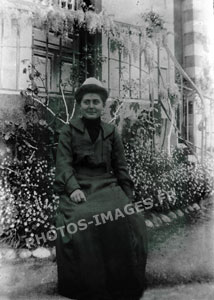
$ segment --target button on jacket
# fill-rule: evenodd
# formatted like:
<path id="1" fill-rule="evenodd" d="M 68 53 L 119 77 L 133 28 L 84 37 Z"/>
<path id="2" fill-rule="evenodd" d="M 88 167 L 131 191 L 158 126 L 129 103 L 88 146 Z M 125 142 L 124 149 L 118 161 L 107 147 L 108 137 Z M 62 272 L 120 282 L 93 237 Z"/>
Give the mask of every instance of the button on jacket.
<path id="1" fill-rule="evenodd" d="M 83 119 L 80 118 L 76 119 L 72 119 L 69 124 L 65 125 L 62 129 L 59 139 L 59 143 L 57 151 L 56 170 L 56 174 L 54 187 L 56 192 L 59 194 L 65 194 L 69 195 L 76 189 L 81 189 L 81 188 L 75 175 L 79 173 L 84 174 L 84 171 L 88 168 L 95 172 L 102 169 L 104 172 L 112 174 L 116 177 L 119 184 L 129 199 L 133 199 L 133 183 L 129 175 L 125 159 L 123 145 L 120 137 L 115 127 L 111 124 L 101 121 L 101 129 L 97 140 L 93 144 L 82 120 Z"/>

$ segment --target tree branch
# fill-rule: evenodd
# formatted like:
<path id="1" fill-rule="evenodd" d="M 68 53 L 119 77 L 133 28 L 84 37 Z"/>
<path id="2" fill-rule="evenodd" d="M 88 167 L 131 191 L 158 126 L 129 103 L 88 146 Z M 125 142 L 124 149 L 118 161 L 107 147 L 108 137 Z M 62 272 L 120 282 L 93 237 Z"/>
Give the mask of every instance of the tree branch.
<path id="1" fill-rule="evenodd" d="M 62 86 L 62 84 L 60 84 L 60 90 L 62 95 L 63 101 L 65 107 L 66 117 L 66 123 L 69 123 L 69 116 L 67 104 L 65 99 L 64 92 Z"/>
<path id="2" fill-rule="evenodd" d="M 109 124 L 113 123 L 116 119 L 118 116 L 119 112 L 122 107 L 124 103 L 122 102 L 118 107 L 114 114 L 114 116 L 109 122 Z"/>
<path id="3" fill-rule="evenodd" d="M 67 124 L 67 122 L 66 122 L 62 119 L 57 116 L 54 112 L 37 98 L 35 96 L 31 95 L 33 99 L 34 100 L 40 104 L 44 107 L 55 117 L 64 124 Z"/>

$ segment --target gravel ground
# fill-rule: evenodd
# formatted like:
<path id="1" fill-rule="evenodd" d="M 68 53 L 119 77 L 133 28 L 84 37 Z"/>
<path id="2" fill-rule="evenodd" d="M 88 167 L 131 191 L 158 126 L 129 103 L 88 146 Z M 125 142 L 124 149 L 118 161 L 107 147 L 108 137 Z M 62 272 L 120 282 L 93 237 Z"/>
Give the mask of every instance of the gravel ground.
<path id="1" fill-rule="evenodd" d="M 213 199 L 207 203 L 203 210 L 196 213 L 191 217 L 180 218 L 177 222 L 166 227 L 150 231 L 149 238 L 149 254 L 147 268 L 148 285 L 150 286 L 171 284 L 171 285 L 195 282 L 207 282 L 214 281 L 214 212 Z"/>
<path id="2" fill-rule="evenodd" d="M 146 292 L 143 298 L 143 300 L 213 300 L 214 298 L 214 284 L 202 283 L 204 284 L 196 284 L 178 285 L 171 287 L 162 287 L 150 289 Z"/>

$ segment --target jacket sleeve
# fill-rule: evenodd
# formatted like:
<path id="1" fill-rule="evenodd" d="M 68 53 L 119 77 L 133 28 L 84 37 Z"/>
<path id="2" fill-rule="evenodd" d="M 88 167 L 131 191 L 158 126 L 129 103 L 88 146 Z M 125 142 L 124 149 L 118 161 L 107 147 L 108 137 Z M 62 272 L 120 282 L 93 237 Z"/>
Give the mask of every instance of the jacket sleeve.
<path id="1" fill-rule="evenodd" d="M 59 137 L 59 141 L 57 150 L 56 165 L 56 173 L 55 178 L 54 189 L 58 194 L 65 193 L 65 192 L 69 195 L 75 190 L 80 188 L 80 187 L 74 175 L 73 165 L 72 167 L 73 160 L 72 141 L 71 130 L 70 125 L 65 125 L 62 130 Z"/>
<path id="2" fill-rule="evenodd" d="M 116 127 L 114 130 L 114 134 L 112 150 L 112 167 L 117 178 L 119 184 L 129 199 L 134 200 L 133 192 L 134 190 L 134 186 L 133 182 L 130 177 L 128 170 L 124 152 L 124 149 L 122 141 L 118 133 Z"/>

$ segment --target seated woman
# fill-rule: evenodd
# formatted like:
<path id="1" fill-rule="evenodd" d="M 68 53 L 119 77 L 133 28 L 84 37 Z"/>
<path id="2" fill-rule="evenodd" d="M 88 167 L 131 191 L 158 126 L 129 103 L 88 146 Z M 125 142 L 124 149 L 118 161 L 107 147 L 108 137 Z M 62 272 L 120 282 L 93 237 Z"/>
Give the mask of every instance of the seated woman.
<path id="1" fill-rule="evenodd" d="M 56 249 L 58 272 L 58 281 L 59 293 L 71 299 L 86 300 L 136 300 L 142 297 L 145 286 L 145 270 L 147 254 L 147 244 L 145 223 L 142 215 L 126 210 L 131 207 L 133 199 L 133 184 L 127 169 L 122 142 L 116 129 L 113 125 L 105 123 L 100 119 L 108 94 L 107 90 L 103 87 L 101 82 L 94 78 L 88 78 L 77 91 L 75 95 L 77 102 L 80 106 L 82 117 L 77 119 L 72 119 L 69 124 L 64 126 L 60 135 L 57 153 L 55 187 L 56 192 L 60 195 L 60 202 L 56 217 L 57 237 Z"/>

